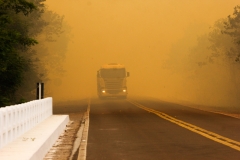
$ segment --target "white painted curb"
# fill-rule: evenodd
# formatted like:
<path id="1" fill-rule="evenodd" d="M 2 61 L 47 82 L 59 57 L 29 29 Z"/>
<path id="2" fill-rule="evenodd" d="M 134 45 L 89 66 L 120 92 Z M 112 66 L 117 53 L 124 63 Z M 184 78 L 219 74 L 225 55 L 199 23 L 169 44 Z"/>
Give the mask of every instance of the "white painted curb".
<path id="1" fill-rule="evenodd" d="M 56 141 L 62 132 L 63 133 L 65 128 L 69 121 L 69 116 L 67 115 L 52 115 L 29 131 L 25 133 L 9 144 L 0 149 L 0 159 L 3 160 L 42 160 L 55 142 L 57 142 Z"/>
<path id="2" fill-rule="evenodd" d="M 90 117 L 89 119 L 90 109 L 90 98 L 88 104 L 87 112 L 84 113 L 84 126 L 81 138 L 80 146 L 79 147 L 78 156 L 77 160 L 86 160 L 87 152 L 87 147 L 88 135 L 89 125 Z"/>

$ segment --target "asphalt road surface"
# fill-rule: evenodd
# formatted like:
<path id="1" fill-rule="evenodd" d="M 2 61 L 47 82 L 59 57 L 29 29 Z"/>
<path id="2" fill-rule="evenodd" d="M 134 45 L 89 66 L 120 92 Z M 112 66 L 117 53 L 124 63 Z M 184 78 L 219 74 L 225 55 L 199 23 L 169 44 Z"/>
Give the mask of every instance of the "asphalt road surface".
<path id="1" fill-rule="evenodd" d="M 214 110 L 211 108 L 201 107 L 197 109 L 184 105 L 175 104 L 153 99 L 148 99 L 130 98 L 126 100 L 111 99 L 101 100 L 92 97 L 90 100 L 83 100 L 73 105 L 64 104 L 60 107 L 55 107 L 55 113 L 64 114 L 70 114 L 70 120 L 73 114 L 78 118 L 77 114 L 82 115 L 89 107 L 89 122 L 87 143 L 85 156 L 87 160 L 152 160 L 170 160 L 174 159 L 183 160 L 203 160 L 211 160 L 215 159 L 220 160 L 240 160 L 240 122 L 238 109 L 233 110 L 230 115 L 227 108 L 216 112 L 208 112 Z M 80 120 L 75 118 L 77 122 L 81 124 Z M 75 160 L 79 155 L 75 155 Z M 69 151 L 68 155 L 72 154 Z"/>
<path id="2" fill-rule="evenodd" d="M 90 122 L 88 135 L 87 152 L 87 160 L 142 160 L 177 159 L 190 160 L 195 159 L 203 160 L 223 159 L 240 160 L 240 119 L 235 118 L 224 115 L 195 109 L 171 103 L 154 100 L 145 100 L 137 99 L 119 100 L 115 99 L 101 100 L 92 99 L 90 107 Z"/>

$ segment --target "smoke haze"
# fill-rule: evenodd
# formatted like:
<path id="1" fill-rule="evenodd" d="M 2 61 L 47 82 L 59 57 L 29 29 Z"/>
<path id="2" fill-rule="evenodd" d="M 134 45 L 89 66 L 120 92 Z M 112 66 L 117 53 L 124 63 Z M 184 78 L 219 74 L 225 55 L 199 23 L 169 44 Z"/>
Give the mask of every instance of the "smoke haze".
<path id="1" fill-rule="evenodd" d="M 66 72 L 62 78 L 51 81 L 46 84 L 47 96 L 52 96 L 55 101 L 70 100 L 78 99 L 97 95 L 96 88 L 96 72 L 102 64 L 111 63 L 120 63 L 125 65 L 130 74 L 128 81 L 129 96 L 141 95 L 142 96 L 150 96 L 170 100 L 182 100 L 191 101 L 197 103 L 215 105 L 231 105 L 235 106 L 239 104 L 237 96 L 239 95 L 237 85 L 239 78 L 235 76 L 234 81 L 230 78 L 232 74 L 237 75 L 236 73 L 229 72 L 229 67 L 213 64 L 205 65 L 201 67 L 193 62 L 208 51 L 205 49 L 194 52 L 194 48 L 199 44 L 199 38 L 208 33 L 216 21 L 222 18 L 225 18 L 233 12 L 233 8 L 240 2 L 237 0 L 221 1 L 217 0 L 170 0 L 166 1 L 160 0 L 90 0 L 83 1 L 77 0 L 61 0 L 59 1 L 47 0 L 46 4 L 49 9 L 65 17 L 64 22 L 71 28 L 64 28 L 65 32 L 70 32 L 70 36 L 66 53 L 66 58 L 64 64 L 64 68 Z M 200 55 L 190 56 L 193 52 Z M 56 45 L 61 49 L 61 43 Z"/>

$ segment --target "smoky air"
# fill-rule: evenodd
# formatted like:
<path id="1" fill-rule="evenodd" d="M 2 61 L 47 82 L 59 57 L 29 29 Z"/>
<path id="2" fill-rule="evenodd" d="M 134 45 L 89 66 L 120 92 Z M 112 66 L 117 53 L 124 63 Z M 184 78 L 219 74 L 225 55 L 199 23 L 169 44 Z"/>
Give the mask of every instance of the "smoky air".
<path id="1" fill-rule="evenodd" d="M 97 97 L 97 72 L 103 64 L 114 63 L 118 63 L 122 64 L 126 67 L 126 71 L 131 73 L 127 80 L 128 97 L 134 96 L 151 97 L 174 102 L 189 102 L 199 104 L 218 106 L 230 106 L 237 107 L 240 103 L 240 63 L 238 62 L 236 52 L 240 50 L 233 42 L 233 38 L 227 34 L 220 33 L 225 29 L 224 23 L 227 19 L 228 15 L 232 15 L 234 11 L 234 7 L 240 4 L 238 0 L 221 1 L 217 0 L 205 0 L 199 1 L 181 0 L 183 1 L 175 0 L 170 1 L 154 0 L 88 0 L 84 1 L 76 0 L 69 0 L 53 1 L 47 0 L 45 3 L 49 9 L 58 14 L 64 16 L 63 21 L 63 33 L 58 36 L 55 42 L 45 44 L 50 54 L 54 51 L 65 55 L 61 62 L 64 70 L 60 76 L 52 72 L 49 72 L 49 81 L 45 83 L 46 96 L 52 96 L 56 102 L 82 99 L 88 97 Z M 235 50 L 232 53 L 231 48 Z"/>

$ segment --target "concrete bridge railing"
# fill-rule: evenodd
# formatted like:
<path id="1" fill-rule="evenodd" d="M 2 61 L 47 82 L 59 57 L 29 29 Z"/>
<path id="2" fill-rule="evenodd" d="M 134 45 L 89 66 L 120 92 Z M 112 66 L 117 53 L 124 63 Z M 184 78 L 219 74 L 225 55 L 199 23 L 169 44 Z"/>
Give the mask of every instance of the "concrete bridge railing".
<path id="1" fill-rule="evenodd" d="M 43 99 L 37 100 L 36 100 L 21 104 L 9 106 L 2 108 L 0 108 L 0 149 L 15 139 L 34 127 L 41 122 L 52 115 L 52 99 L 51 97 Z"/>

